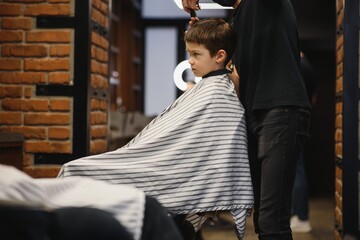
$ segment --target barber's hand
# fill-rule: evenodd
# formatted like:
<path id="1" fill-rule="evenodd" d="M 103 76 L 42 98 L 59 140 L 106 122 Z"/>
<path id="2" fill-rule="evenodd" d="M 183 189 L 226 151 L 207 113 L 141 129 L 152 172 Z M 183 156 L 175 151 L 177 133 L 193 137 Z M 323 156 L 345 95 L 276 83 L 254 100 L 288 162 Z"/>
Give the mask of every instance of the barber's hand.
<path id="1" fill-rule="evenodd" d="M 187 12 L 191 12 L 190 16 L 191 14 L 191 17 L 189 23 L 189 27 L 192 27 L 195 22 L 199 20 L 199 19 L 196 15 L 195 11 L 197 10 L 201 10 L 200 9 L 199 3 L 198 5 L 199 0 L 182 0 L 183 9 Z M 192 12 L 190 11 L 194 11 Z"/>
<path id="2" fill-rule="evenodd" d="M 200 10 L 200 7 L 198 2 L 200 1 L 198 0 L 182 0 L 183 9 L 187 12 L 190 12 L 190 9 L 196 10 Z"/>
<path id="3" fill-rule="evenodd" d="M 235 65 L 234 65 L 231 63 L 230 65 L 229 63 L 227 67 L 229 70 L 230 68 L 232 72 L 228 74 L 229 79 L 233 82 L 235 90 L 239 98 L 239 91 L 240 77 L 236 69 Z M 229 66 L 232 65 L 231 67 Z"/>
<path id="4" fill-rule="evenodd" d="M 189 22 L 189 28 L 192 27 L 195 22 L 199 20 L 199 18 L 195 17 L 191 17 L 190 21 Z"/>

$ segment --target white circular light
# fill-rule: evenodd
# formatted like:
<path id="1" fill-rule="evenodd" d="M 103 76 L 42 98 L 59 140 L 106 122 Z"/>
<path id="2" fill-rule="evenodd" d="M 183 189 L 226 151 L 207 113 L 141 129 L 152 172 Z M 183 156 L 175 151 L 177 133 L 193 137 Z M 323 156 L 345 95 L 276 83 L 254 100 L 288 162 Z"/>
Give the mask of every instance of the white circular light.
<path id="1" fill-rule="evenodd" d="M 173 75 L 174 82 L 175 84 L 180 90 L 185 91 L 187 90 L 188 86 L 187 82 L 185 82 L 182 76 L 184 71 L 187 69 L 191 69 L 190 62 L 189 64 L 188 60 L 184 60 L 177 65 L 174 70 Z M 194 81 L 197 83 L 203 78 L 200 77 L 195 77 Z"/>

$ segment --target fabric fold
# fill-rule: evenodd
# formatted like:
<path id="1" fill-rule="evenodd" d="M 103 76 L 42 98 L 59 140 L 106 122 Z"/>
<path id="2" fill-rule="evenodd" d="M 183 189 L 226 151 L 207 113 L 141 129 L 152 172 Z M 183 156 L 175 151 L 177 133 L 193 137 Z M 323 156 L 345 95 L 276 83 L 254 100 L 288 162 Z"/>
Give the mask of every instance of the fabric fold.
<path id="1" fill-rule="evenodd" d="M 116 184 L 127 184 L 143 190 L 146 194 L 155 198 L 172 214 L 184 214 L 223 210 L 246 209 L 251 209 L 253 205 L 253 192 L 247 152 L 247 140 L 244 109 L 239 101 L 232 82 L 228 78 L 225 74 L 204 78 L 192 88 L 185 92 L 152 121 L 126 145 L 114 151 L 96 155 L 84 157 L 64 164 L 58 177 L 66 178 L 73 176 L 85 176 L 100 180 L 104 180 Z M 236 221 L 241 230 L 246 218 L 238 218 L 242 221 Z"/>

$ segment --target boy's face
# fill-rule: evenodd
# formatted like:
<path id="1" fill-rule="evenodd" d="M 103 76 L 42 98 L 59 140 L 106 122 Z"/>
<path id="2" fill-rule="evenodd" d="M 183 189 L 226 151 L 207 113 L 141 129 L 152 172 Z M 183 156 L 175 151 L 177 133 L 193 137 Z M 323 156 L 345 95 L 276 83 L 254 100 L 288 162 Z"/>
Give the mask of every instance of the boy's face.
<path id="1" fill-rule="evenodd" d="M 212 71 L 217 70 L 222 68 L 217 60 L 217 56 L 211 57 L 209 50 L 206 49 L 204 45 L 191 42 L 186 42 L 186 49 L 190 56 L 189 61 L 190 64 L 193 72 L 196 77 L 202 77 L 208 73 Z"/>

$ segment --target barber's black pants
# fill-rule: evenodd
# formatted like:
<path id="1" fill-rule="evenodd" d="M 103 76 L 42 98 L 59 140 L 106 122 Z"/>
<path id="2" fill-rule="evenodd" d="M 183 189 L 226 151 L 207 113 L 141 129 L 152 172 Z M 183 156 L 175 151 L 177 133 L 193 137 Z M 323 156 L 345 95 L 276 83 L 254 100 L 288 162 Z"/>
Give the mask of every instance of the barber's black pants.
<path id="1" fill-rule="evenodd" d="M 296 163 L 309 134 L 310 117 L 311 113 L 306 109 L 291 107 L 279 107 L 271 109 L 257 110 L 248 120 L 248 138 L 249 158 L 255 199 L 254 218 L 255 231 L 259 234 L 259 239 L 264 240 L 288 240 L 292 239 L 292 234 L 289 221 L 291 213 L 292 192 L 295 177 Z"/>

